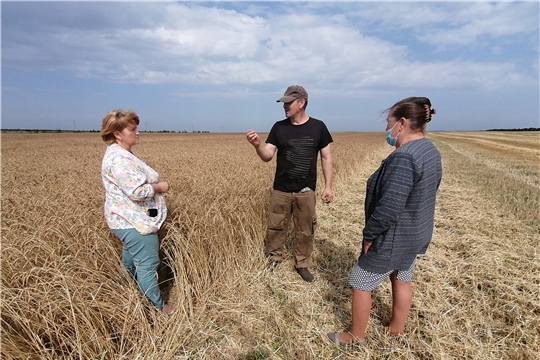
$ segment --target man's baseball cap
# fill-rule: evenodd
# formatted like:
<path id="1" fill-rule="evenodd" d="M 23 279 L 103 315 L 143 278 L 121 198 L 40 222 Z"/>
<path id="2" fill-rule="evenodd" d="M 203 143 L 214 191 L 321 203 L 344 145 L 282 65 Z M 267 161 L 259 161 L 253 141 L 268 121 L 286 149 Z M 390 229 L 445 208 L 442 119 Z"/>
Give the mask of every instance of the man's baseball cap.
<path id="1" fill-rule="evenodd" d="M 293 101 L 297 99 L 308 99 L 308 95 L 306 91 L 302 86 L 296 85 L 290 85 L 286 90 L 284 94 L 284 96 L 277 100 L 275 101 L 278 102 L 282 102 L 287 103 Z"/>

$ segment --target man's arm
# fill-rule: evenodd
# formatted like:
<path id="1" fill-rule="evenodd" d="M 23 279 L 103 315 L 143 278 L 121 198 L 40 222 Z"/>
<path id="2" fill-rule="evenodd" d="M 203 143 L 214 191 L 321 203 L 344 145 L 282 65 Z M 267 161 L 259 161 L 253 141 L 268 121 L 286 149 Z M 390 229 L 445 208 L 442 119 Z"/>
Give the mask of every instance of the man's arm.
<path id="1" fill-rule="evenodd" d="M 262 160 L 266 162 L 270 161 L 273 157 L 275 153 L 277 148 L 273 144 L 267 143 L 261 143 L 259 136 L 254 130 L 249 130 L 246 134 L 247 139 L 255 148 L 258 155 Z"/>
<path id="2" fill-rule="evenodd" d="M 331 144 L 328 144 L 326 147 L 320 150 L 321 156 L 321 164 L 324 178 L 325 182 L 325 186 L 322 195 L 322 199 L 324 203 L 329 203 L 333 201 L 334 197 L 332 189 L 333 173 L 333 164 L 331 152 Z"/>

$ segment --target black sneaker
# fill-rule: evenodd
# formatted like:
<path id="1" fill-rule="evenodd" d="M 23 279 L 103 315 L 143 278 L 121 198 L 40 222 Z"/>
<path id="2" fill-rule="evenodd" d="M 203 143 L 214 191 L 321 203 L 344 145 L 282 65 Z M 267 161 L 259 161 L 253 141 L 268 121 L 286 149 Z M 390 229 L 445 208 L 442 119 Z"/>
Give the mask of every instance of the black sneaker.
<path id="1" fill-rule="evenodd" d="M 280 265 L 281 261 L 275 260 L 270 260 L 267 265 L 267 268 L 271 270 L 273 270 L 275 269 Z"/>
<path id="2" fill-rule="evenodd" d="M 296 268 L 296 270 L 303 280 L 307 282 L 312 282 L 314 281 L 314 277 L 312 273 L 310 272 L 308 268 Z"/>

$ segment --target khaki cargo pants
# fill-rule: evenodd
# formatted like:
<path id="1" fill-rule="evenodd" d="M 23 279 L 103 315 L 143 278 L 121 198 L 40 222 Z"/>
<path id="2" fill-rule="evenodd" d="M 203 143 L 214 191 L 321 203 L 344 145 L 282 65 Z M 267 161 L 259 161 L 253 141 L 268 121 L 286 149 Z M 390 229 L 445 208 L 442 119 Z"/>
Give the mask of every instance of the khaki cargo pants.
<path id="1" fill-rule="evenodd" d="M 269 209 L 267 234 L 265 240 L 265 253 L 272 260 L 282 261 L 283 257 L 283 246 L 286 240 L 289 222 L 292 216 L 294 223 L 295 245 L 294 254 L 296 268 L 305 268 L 311 266 L 311 255 L 313 251 L 313 246 L 314 234 L 316 227 L 316 215 L 315 210 L 316 196 L 314 191 L 291 193 L 272 190 Z"/>

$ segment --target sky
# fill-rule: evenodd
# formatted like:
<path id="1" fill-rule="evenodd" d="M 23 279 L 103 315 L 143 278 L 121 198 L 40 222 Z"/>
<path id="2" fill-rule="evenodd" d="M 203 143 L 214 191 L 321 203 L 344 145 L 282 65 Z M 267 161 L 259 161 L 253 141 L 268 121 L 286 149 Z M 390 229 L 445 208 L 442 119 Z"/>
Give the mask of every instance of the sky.
<path id="1" fill-rule="evenodd" d="M 437 112 L 427 127 L 427 131 L 472 131 L 489 129 L 539 127 L 539 1 L 512 2 L 367 1 L 288 1 L 284 2 L 242 1 L 203 2 L 199 1 L 124 1 L 118 2 L 70 1 L 1 1 L 1 128 L 8 129 L 100 130 L 102 117 L 112 109 L 133 110 L 140 116 L 140 131 L 179 131 L 244 132 L 250 129 L 267 133 L 276 121 L 285 118 L 282 103 L 276 103 L 289 85 L 302 85 L 309 94 L 308 115 L 324 121 L 331 132 L 354 131 L 384 131 L 386 124 L 384 110 L 408 96 L 427 96 Z"/>

